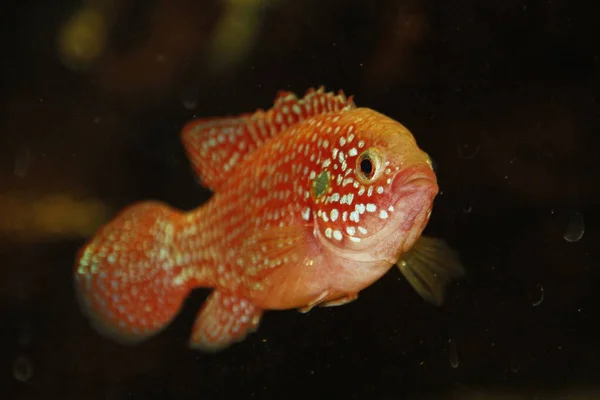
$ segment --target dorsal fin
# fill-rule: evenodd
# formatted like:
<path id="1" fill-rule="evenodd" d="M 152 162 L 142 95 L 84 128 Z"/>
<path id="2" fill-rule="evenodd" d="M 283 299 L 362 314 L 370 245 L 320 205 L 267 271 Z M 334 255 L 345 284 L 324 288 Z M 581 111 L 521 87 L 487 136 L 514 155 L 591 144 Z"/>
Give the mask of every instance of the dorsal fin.
<path id="1" fill-rule="evenodd" d="M 325 92 L 323 86 L 317 90 L 309 89 L 303 98 L 299 99 L 291 92 L 280 91 L 275 98 L 273 107 L 266 111 L 259 109 L 253 114 L 247 113 L 232 117 L 219 118 L 197 119 L 188 123 L 182 130 L 182 141 L 194 169 L 203 185 L 214 191 L 219 190 L 220 185 L 224 182 L 239 162 L 269 139 L 297 123 L 313 116 L 333 111 L 347 110 L 355 108 L 352 95 L 347 98 L 341 90 L 336 96 L 333 92 Z"/>

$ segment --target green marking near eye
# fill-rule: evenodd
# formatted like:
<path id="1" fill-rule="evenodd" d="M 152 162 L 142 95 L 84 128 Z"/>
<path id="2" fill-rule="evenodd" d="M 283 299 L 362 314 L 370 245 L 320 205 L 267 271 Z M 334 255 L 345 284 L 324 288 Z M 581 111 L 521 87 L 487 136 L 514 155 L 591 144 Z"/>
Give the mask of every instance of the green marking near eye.
<path id="1" fill-rule="evenodd" d="M 313 181 L 313 195 L 317 198 L 321 196 L 327 189 L 329 185 L 329 173 L 326 171 L 322 171 Z"/>

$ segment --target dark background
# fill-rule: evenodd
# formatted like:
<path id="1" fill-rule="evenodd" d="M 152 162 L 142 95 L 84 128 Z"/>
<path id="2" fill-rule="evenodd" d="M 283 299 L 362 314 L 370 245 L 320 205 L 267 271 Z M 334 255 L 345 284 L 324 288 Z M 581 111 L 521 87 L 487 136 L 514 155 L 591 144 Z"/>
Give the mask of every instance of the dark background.
<path id="1" fill-rule="evenodd" d="M 559 398 L 600 398 L 599 303 L 598 205 L 600 198 L 598 129 L 600 48 L 596 12 L 582 2 L 501 0 L 447 2 L 431 0 L 285 0 L 233 2 L 188 0 L 53 2 L 28 0 L 2 2 L 0 28 L 0 397 L 21 399 L 302 398 L 410 399 Z M 206 202 L 211 193 L 197 185 L 179 141 L 179 129 L 192 118 L 234 114 L 269 107 L 278 89 L 303 94 L 308 87 L 321 85 L 355 95 L 356 104 L 380 111 L 405 124 L 437 164 L 441 189 L 427 233 L 447 240 L 459 252 L 469 275 L 452 287 L 442 308 L 426 305 L 394 268 L 350 305 L 302 314 L 292 311 L 267 313 L 257 333 L 225 352 L 208 356 L 185 347 L 194 317 L 208 291 L 194 291 L 175 323 L 158 336 L 135 347 L 122 347 L 96 334 L 78 311 L 72 288 L 74 253 L 95 230 L 121 208 L 140 199 L 156 198 L 187 210 Z M 107 23 L 104 32 L 91 23 L 77 34 L 68 29 L 70 18 L 93 6 Z"/>

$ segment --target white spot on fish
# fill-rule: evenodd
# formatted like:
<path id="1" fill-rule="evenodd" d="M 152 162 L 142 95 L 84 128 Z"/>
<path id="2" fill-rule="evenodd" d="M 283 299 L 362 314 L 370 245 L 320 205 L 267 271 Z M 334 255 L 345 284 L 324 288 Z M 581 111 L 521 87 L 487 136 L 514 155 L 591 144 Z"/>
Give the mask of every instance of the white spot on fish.
<path id="1" fill-rule="evenodd" d="M 366 205 L 366 211 L 368 212 L 372 212 L 376 211 L 377 208 L 375 204 L 370 203 Z"/>
<path id="2" fill-rule="evenodd" d="M 347 196 L 347 200 L 346 200 L 348 205 L 351 205 L 353 201 L 354 195 L 353 193 L 348 193 Z"/>
<path id="3" fill-rule="evenodd" d="M 308 221 L 310 216 L 310 208 L 308 207 L 302 210 L 302 217 L 303 219 Z"/>
<path id="4" fill-rule="evenodd" d="M 339 215 L 339 213 L 337 209 L 332 209 L 330 213 L 330 217 L 331 221 L 336 221 L 338 219 Z"/>
<path id="5" fill-rule="evenodd" d="M 386 210 L 380 210 L 379 215 L 380 218 L 382 219 L 386 219 L 388 218 L 388 214 Z"/>
<path id="6" fill-rule="evenodd" d="M 341 241 L 342 239 L 342 235 L 341 231 L 337 230 L 334 230 L 333 232 L 333 236 L 335 240 Z"/>

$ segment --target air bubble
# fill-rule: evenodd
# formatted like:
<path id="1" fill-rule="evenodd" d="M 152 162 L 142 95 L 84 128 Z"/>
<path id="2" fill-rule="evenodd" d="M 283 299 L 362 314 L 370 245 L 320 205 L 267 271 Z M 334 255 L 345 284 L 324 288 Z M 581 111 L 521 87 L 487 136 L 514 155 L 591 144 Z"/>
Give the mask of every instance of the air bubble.
<path id="1" fill-rule="evenodd" d="M 574 210 L 569 213 L 569 219 L 568 223 L 567 228 L 564 235 L 564 239 L 569 242 L 576 242 L 580 240 L 583 236 L 585 231 L 585 226 L 582 214 L 578 210 Z"/>
<path id="2" fill-rule="evenodd" d="M 180 96 L 183 107 L 188 110 L 192 110 L 196 108 L 198 104 L 198 96 L 195 90 L 187 89 L 185 89 L 180 91 Z"/>
<path id="3" fill-rule="evenodd" d="M 457 150 L 458 156 L 462 159 L 466 160 L 470 160 L 475 158 L 479 152 L 481 148 L 480 144 L 468 141 L 457 142 Z"/>
<path id="4" fill-rule="evenodd" d="M 15 359 L 13 366 L 13 374 L 16 379 L 21 382 L 27 382 L 33 375 L 33 368 L 29 360 L 26 356 L 20 356 Z"/>
<path id="5" fill-rule="evenodd" d="M 519 362 L 517 359 L 513 358 L 510 361 L 510 370 L 514 373 L 518 373 L 521 367 Z"/>
<path id="6" fill-rule="evenodd" d="M 541 284 L 537 284 L 534 288 L 530 294 L 530 301 L 532 306 L 535 307 L 539 306 L 543 301 L 544 299 L 544 288 Z"/>
<path id="7" fill-rule="evenodd" d="M 448 351 L 450 366 L 454 369 L 458 368 L 459 364 L 459 360 L 457 348 L 455 342 L 451 339 L 449 339 L 449 347 Z"/>

